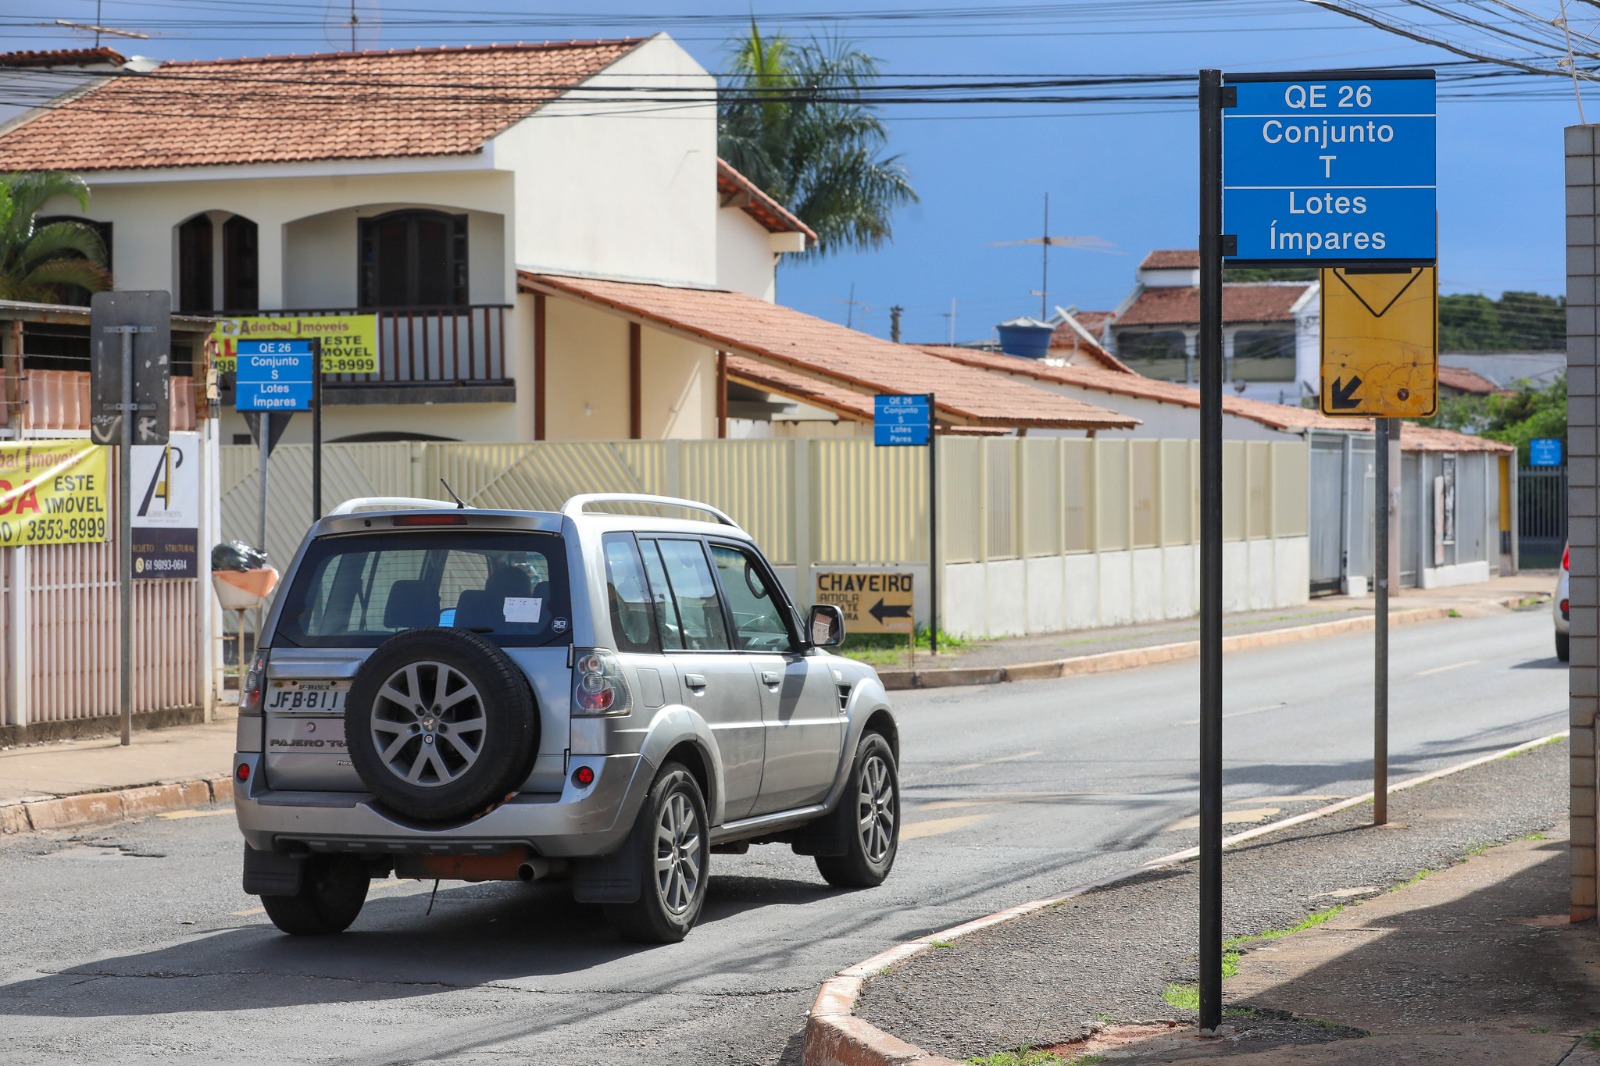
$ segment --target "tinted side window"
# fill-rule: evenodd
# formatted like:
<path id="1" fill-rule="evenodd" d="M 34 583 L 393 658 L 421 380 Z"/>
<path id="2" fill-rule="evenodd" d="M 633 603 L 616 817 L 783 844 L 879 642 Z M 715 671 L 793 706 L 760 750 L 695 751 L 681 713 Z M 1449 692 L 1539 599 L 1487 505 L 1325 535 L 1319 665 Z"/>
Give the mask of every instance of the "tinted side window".
<path id="1" fill-rule="evenodd" d="M 730 646 L 725 620 L 716 585 L 702 546 L 698 541 L 682 540 L 660 540 L 655 543 L 659 549 L 681 628 L 682 647 L 693 650 L 728 650 Z"/>
<path id="2" fill-rule="evenodd" d="M 713 544 L 710 549 L 723 590 L 734 619 L 734 647 L 743 650 L 774 651 L 793 651 L 794 644 L 785 622 L 785 610 L 763 570 L 752 556 L 731 546 Z"/>
<path id="3" fill-rule="evenodd" d="M 614 639 L 619 651 L 656 652 L 660 650 L 650 593 L 640 556 L 633 537 L 627 533 L 604 534 L 603 542 L 606 567 L 608 602 Z"/>

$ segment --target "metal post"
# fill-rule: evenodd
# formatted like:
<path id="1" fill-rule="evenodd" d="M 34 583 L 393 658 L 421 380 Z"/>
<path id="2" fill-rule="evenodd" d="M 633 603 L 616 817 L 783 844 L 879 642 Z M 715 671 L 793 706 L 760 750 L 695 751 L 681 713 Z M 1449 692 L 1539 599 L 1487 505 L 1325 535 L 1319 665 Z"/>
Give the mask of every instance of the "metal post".
<path id="1" fill-rule="evenodd" d="M 131 542 L 133 422 L 137 414 L 134 402 L 134 334 L 139 327 L 115 327 L 121 334 L 122 370 L 120 408 L 121 414 L 119 533 L 119 586 L 120 632 L 119 695 L 121 707 L 121 746 L 131 745 L 132 700 L 132 645 L 133 639 L 132 606 L 132 547 Z"/>
<path id="2" fill-rule="evenodd" d="M 264 553 L 266 550 L 268 502 L 268 491 L 271 421 L 274 413 L 268 411 L 262 411 L 257 414 L 260 451 L 259 470 L 259 501 L 258 546 Z M 254 609 L 257 644 L 258 644 L 264 615 L 261 606 Z"/>
<path id="3" fill-rule="evenodd" d="M 1200 151 L 1200 304 L 1199 308 L 1201 529 L 1200 578 L 1200 809 L 1199 1028 L 1212 1033 L 1220 1026 L 1222 999 L 1222 678 L 1223 479 L 1222 432 L 1223 339 L 1222 334 L 1222 78 L 1219 70 L 1201 70 L 1199 83 Z"/>
<path id="4" fill-rule="evenodd" d="M 1391 418 L 1375 419 L 1376 431 L 1376 480 L 1379 490 L 1376 495 L 1374 571 L 1375 606 L 1374 713 L 1373 821 L 1375 825 L 1387 825 L 1388 665 L 1389 586 L 1391 575 L 1389 550 L 1391 497 L 1389 485 Z"/>
<path id="5" fill-rule="evenodd" d="M 319 520 L 323 513 L 322 500 L 322 439 L 323 390 L 322 349 L 320 338 L 312 338 L 313 380 L 312 473 L 313 522 Z"/>
<path id="6" fill-rule="evenodd" d="M 930 576 L 930 655 L 938 654 L 939 606 L 938 501 L 938 477 L 935 394 L 929 392 L 927 399 L 929 424 L 928 431 L 928 456 L 929 462 L 928 505 Z"/>

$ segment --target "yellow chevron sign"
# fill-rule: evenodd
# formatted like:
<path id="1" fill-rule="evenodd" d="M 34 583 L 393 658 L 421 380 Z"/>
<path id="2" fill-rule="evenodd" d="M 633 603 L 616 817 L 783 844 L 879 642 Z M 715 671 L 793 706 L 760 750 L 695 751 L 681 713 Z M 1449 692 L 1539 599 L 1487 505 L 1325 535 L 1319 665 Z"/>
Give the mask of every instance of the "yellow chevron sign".
<path id="1" fill-rule="evenodd" d="M 1437 411 L 1437 276 L 1435 266 L 1385 269 L 1339 268 L 1321 270 L 1321 411 L 1328 416 L 1429 417 Z"/>

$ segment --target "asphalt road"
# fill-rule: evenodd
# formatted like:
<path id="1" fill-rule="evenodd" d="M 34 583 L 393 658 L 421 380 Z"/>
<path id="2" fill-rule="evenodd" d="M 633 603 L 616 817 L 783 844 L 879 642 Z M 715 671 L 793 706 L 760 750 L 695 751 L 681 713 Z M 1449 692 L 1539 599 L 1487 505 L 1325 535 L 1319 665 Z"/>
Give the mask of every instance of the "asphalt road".
<path id="1" fill-rule="evenodd" d="M 797 1063 L 804 1015 L 821 979 L 894 943 L 1127 868 L 1194 843 L 1198 669 L 1193 662 L 1085 678 L 899 695 L 907 826 L 897 870 L 883 888 L 853 893 L 829 890 L 810 863 L 773 847 L 716 859 L 704 923 L 682 945 L 642 950 L 613 939 L 595 909 L 570 903 L 559 884 L 458 886 L 381 882 L 351 932 L 325 941 L 280 937 L 238 885 L 239 844 L 229 811 L 198 812 L 75 835 L 39 835 L 0 843 L 0 895 L 6 902 L 0 957 L 0 1063 L 584 1063 Z M 1226 664 L 1226 805 L 1235 828 L 1305 810 L 1371 787 L 1371 635 L 1231 655 Z M 1397 628 L 1391 635 L 1391 780 L 1397 780 L 1560 730 L 1566 722 L 1566 673 L 1553 658 L 1547 610 Z"/>

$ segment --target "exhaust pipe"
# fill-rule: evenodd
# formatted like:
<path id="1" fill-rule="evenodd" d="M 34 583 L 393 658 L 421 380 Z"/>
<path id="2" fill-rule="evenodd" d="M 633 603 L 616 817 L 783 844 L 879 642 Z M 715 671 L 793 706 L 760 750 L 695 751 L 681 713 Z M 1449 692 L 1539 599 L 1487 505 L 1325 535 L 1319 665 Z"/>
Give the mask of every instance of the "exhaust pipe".
<path id="1" fill-rule="evenodd" d="M 550 860 L 540 857 L 531 857 L 517 867 L 516 876 L 522 883 L 529 883 L 546 876 L 551 872 L 552 866 Z"/>

